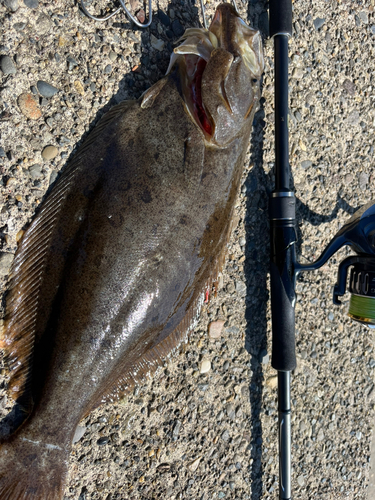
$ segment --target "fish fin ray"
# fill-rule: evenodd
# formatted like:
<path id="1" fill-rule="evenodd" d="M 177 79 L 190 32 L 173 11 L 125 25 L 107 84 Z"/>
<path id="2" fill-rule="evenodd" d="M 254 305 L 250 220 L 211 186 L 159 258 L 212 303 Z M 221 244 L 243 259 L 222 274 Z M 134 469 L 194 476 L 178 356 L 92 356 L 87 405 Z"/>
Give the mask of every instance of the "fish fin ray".
<path id="1" fill-rule="evenodd" d="M 124 116 L 127 110 L 140 105 L 136 100 L 120 102 L 106 113 L 87 137 L 72 160 L 68 163 L 21 240 L 11 268 L 9 291 L 6 297 L 6 312 L 4 320 L 4 325 L 0 334 L 0 346 L 4 351 L 5 359 L 10 361 L 8 365 L 9 376 L 8 383 L 8 395 L 17 402 L 20 398 L 27 399 L 31 381 L 34 344 L 45 328 L 47 319 L 57 292 L 59 280 L 66 261 L 67 250 L 77 229 L 78 222 L 68 229 L 68 234 L 63 242 L 56 243 L 56 227 L 64 209 L 67 197 L 75 187 L 76 174 L 82 167 L 85 154 L 112 121 Z M 48 277 L 50 288 L 54 291 L 47 297 L 42 291 L 46 278 L 46 273 L 52 244 L 58 245 L 56 260 L 53 265 L 56 270 L 53 277 Z"/>

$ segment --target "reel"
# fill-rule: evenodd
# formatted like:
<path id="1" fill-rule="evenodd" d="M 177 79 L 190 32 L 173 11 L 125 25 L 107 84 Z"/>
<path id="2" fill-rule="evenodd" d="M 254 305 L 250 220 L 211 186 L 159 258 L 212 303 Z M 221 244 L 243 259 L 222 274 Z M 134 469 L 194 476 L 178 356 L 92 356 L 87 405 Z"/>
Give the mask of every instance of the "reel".
<path id="1" fill-rule="evenodd" d="M 348 275 L 350 270 L 348 289 L 351 295 L 348 314 L 352 319 L 371 327 L 375 328 L 375 202 L 371 201 L 356 212 L 334 237 L 316 262 L 308 266 L 297 264 L 295 268 L 296 273 L 319 269 L 335 253 L 345 245 L 351 246 L 357 254 L 349 257 L 340 263 L 338 271 L 338 277 L 333 293 L 333 302 L 337 305 L 341 304 L 339 297 L 345 294 L 347 287 Z"/>

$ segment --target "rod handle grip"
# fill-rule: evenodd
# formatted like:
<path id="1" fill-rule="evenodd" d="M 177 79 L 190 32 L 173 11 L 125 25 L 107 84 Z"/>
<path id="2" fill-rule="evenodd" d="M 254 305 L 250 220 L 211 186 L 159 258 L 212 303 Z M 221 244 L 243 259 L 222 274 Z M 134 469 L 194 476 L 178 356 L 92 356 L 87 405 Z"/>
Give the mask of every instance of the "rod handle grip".
<path id="1" fill-rule="evenodd" d="M 275 35 L 282 34 L 292 36 L 292 0 L 269 0 L 269 25 L 270 37 L 273 37 Z"/>
<path id="2" fill-rule="evenodd" d="M 272 261 L 270 266 L 271 284 L 271 297 L 272 319 L 272 367 L 279 371 L 291 371 L 295 369 L 296 365 L 295 342 L 295 309 L 290 296 L 285 286 L 286 284 L 281 274 L 278 266 Z"/>

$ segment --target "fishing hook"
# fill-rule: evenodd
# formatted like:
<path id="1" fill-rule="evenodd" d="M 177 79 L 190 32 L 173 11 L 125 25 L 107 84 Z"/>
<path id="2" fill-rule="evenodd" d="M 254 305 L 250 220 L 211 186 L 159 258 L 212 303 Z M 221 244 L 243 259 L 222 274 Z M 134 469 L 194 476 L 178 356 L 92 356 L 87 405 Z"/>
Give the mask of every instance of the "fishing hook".
<path id="1" fill-rule="evenodd" d="M 136 25 L 141 28 L 146 28 L 150 26 L 152 21 L 152 0 L 148 0 L 149 19 L 147 23 L 140 23 L 131 13 L 126 6 L 123 0 L 119 0 L 120 4 L 120 7 L 116 9 L 116 10 L 105 16 L 98 17 L 91 14 L 87 9 L 84 3 L 84 0 L 81 0 L 81 7 L 86 16 L 96 21 L 105 21 L 116 15 L 118 13 L 123 9 L 130 20 Z"/>
<path id="2" fill-rule="evenodd" d="M 119 0 L 120 4 L 119 8 L 107 15 L 99 17 L 92 15 L 87 9 L 84 3 L 84 0 L 80 0 L 82 9 L 86 16 L 96 21 L 105 21 L 111 18 L 117 14 L 123 9 L 132 22 L 136 25 L 141 28 L 146 28 L 150 26 L 152 21 L 152 0 L 148 0 L 149 18 L 148 23 L 140 23 L 130 12 L 126 6 L 123 0 Z M 201 7 L 204 27 L 206 29 L 208 29 L 208 26 L 205 13 L 204 0 L 200 0 Z M 232 2 L 237 13 L 238 13 L 237 5 L 235 0 L 232 0 Z"/>

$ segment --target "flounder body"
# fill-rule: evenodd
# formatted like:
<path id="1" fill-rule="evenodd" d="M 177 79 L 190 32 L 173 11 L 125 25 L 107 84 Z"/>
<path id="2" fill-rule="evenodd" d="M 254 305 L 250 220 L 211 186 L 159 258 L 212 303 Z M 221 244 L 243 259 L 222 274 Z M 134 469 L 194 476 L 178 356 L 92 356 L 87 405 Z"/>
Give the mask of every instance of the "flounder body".
<path id="1" fill-rule="evenodd" d="M 62 497 L 66 483 L 72 439 L 78 422 L 102 402 L 118 398 L 143 377 L 156 369 L 185 335 L 198 311 L 203 291 L 218 268 L 228 235 L 231 216 L 250 136 L 253 118 L 259 96 L 259 81 L 263 68 L 260 35 L 245 25 L 229 4 L 221 4 L 209 30 L 189 29 L 172 57 L 169 73 L 136 101 L 127 101 L 116 106 L 103 117 L 67 166 L 25 234 L 15 257 L 6 307 L 5 326 L 2 339 L 10 371 L 9 395 L 17 402 L 25 421 L 0 449 L 0 499 L 5 500 L 25 499 L 56 500 Z"/>

